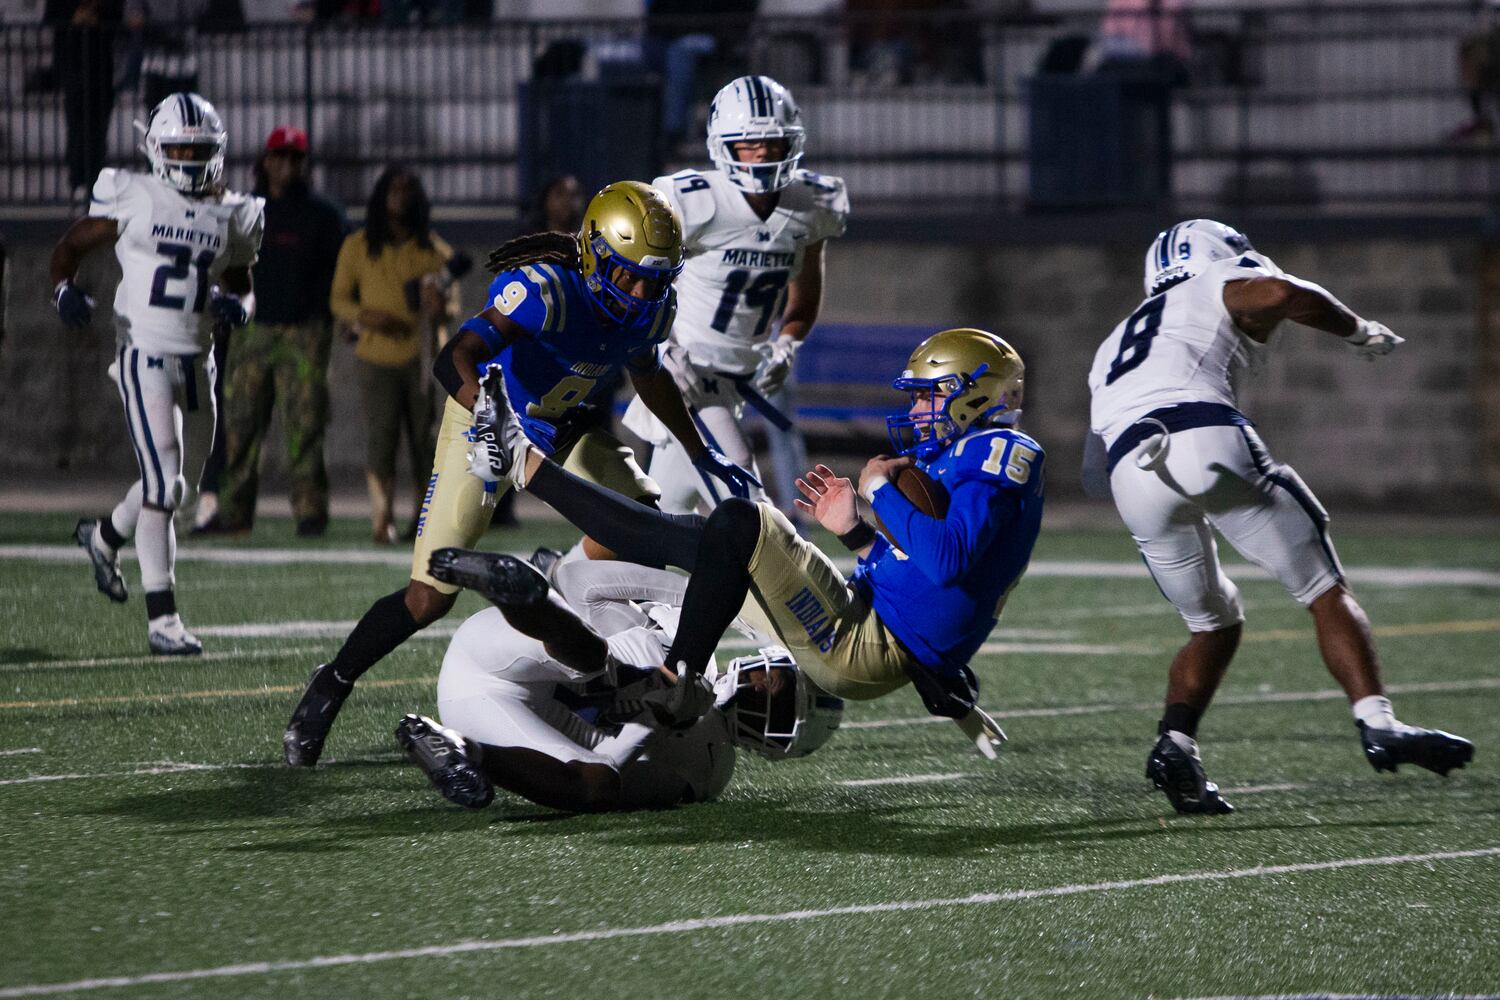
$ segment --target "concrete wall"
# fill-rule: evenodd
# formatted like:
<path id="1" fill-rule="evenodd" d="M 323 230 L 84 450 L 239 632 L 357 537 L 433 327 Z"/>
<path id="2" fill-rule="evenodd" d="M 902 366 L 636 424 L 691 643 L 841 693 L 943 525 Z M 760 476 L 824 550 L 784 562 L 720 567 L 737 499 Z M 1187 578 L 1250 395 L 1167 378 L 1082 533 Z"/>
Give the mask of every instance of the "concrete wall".
<path id="1" fill-rule="evenodd" d="M 1320 280 L 1357 311 L 1385 322 L 1410 341 L 1395 356 L 1367 365 L 1332 338 L 1297 328 L 1283 329 L 1269 363 L 1244 390 L 1241 401 L 1279 459 L 1294 464 L 1323 499 L 1412 512 L 1440 508 L 1493 509 L 1500 500 L 1499 391 L 1480 374 L 1499 337 L 1483 335 L 1480 309 L 1482 242 L 1472 237 L 1418 237 L 1266 244 L 1263 248 L 1289 271 Z M 1097 343 L 1140 301 L 1142 238 L 1131 243 L 993 241 L 935 242 L 843 241 L 831 250 L 824 316 L 829 322 L 983 326 L 1005 335 L 1026 357 L 1029 372 L 1026 427 L 1048 447 L 1054 494 L 1077 493 L 1079 457 L 1089 409 L 1085 377 Z M 135 465 L 120 419 L 118 396 L 104 374 L 114 349 L 109 307 L 116 270 L 112 256 L 99 254 L 86 264 L 82 280 L 100 302 L 93 329 L 80 335 L 63 330 L 48 303 L 47 259 L 60 224 L 1 225 L 11 259 L 7 336 L 0 348 L 0 479 L 59 468 L 129 480 Z M 349 347 L 340 346 L 332 366 L 333 412 L 327 451 L 337 489 L 361 491 L 364 440 Z M 448 234 L 481 259 L 493 240 L 468 229 Z M 482 280 L 472 277 L 464 291 L 466 308 L 482 301 Z M 1500 288 L 1500 263 L 1491 263 L 1492 283 Z M 273 479 L 280 447 L 269 447 Z"/>

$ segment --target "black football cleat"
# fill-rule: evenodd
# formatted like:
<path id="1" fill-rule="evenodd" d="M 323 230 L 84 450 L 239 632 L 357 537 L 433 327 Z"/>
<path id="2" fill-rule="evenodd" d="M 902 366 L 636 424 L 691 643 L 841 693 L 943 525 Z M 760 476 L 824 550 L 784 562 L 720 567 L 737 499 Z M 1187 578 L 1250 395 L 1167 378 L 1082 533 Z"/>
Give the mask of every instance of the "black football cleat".
<path id="1" fill-rule="evenodd" d="M 429 559 L 429 573 L 440 581 L 475 591 L 497 604 L 506 607 L 522 607 L 533 606 L 547 599 L 550 587 L 546 578 L 536 567 L 524 560 L 507 554 L 482 552 L 449 547 L 435 550 Z"/>
<path id="2" fill-rule="evenodd" d="M 119 569 L 119 552 L 111 552 L 97 537 L 98 520 L 94 519 L 80 519 L 76 524 L 73 536 L 76 543 L 86 551 L 92 564 L 97 589 L 113 602 L 122 603 L 128 600 L 128 589 Z"/>
<path id="3" fill-rule="evenodd" d="M 444 728 L 432 719 L 409 713 L 398 724 L 395 733 L 398 742 L 410 760 L 420 768 L 444 798 L 467 809 L 483 809 L 494 800 L 494 787 L 488 776 L 470 761 L 463 736 L 453 730 Z"/>
<path id="4" fill-rule="evenodd" d="M 1146 775 L 1156 787 L 1164 792 L 1178 814 L 1227 814 L 1234 811 L 1233 806 L 1221 797 L 1217 785 L 1207 780 L 1198 755 L 1184 750 L 1167 734 L 1163 732 L 1147 758 Z"/>
<path id="5" fill-rule="evenodd" d="M 316 682 L 320 672 L 333 669 L 330 664 L 321 664 L 314 670 L 308 686 L 296 707 L 283 737 L 284 760 L 289 767 L 312 767 L 316 765 L 331 727 L 349 691 L 331 696 L 318 689 Z"/>
<path id="6" fill-rule="evenodd" d="M 1451 770 L 1461 768 L 1472 760 L 1475 749 L 1470 741 L 1443 731 L 1404 726 L 1393 730 L 1371 728 L 1357 721 L 1366 758 L 1377 771 L 1396 772 L 1398 764 L 1414 764 L 1444 776 Z"/>

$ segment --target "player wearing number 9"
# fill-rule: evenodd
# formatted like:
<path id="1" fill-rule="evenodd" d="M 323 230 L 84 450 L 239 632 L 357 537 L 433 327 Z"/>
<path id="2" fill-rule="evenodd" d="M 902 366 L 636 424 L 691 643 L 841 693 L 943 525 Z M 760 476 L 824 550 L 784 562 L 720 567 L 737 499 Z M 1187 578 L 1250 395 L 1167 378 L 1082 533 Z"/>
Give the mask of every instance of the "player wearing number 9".
<path id="1" fill-rule="evenodd" d="M 93 300 L 74 284 L 79 264 L 90 251 L 112 243 L 122 271 L 113 306 L 117 351 L 109 372 L 120 394 L 140 477 L 107 517 L 79 521 L 74 538 L 90 555 L 97 587 L 114 601 L 126 601 L 127 589 L 118 565 L 118 549 L 135 534 L 152 652 L 163 656 L 201 653 L 201 644 L 183 625 L 175 604 L 173 511 L 186 501 L 190 486 L 195 489 L 211 443 L 215 419 L 213 341 L 215 325 L 244 325 L 254 310 L 251 275 L 264 227 L 262 199 L 226 190 L 220 183 L 228 137 L 214 106 L 195 93 L 177 93 L 158 103 L 141 129 L 151 174 L 106 167 L 93 187 L 88 216 L 73 223 L 53 252 L 50 267 L 54 303 L 64 324 L 75 329 L 90 323 Z"/>
<path id="2" fill-rule="evenodd" d="M 418 630 L 445 616 L 454 604 L 459 588 L 435 579 L 427 569 L 432 551 L 446 547 L 470 548 L 478 541 L 491 519 L 485 497 L 509 486 L 493 475 L 483 482 L 470 468 L 486 469 L 487 457 L 474 433 L 480 374 L 497 364 L 503 372 L 504 407 L 516 413 L 531 444 L 586 478 L 642 503 L 654 503 L 658 491 L 627 449 L 608 432 L 609 411 L 594 404 L 622 371 L 629 376 L 638 394 L 697 460 L 727 478 L 726 487 L 747 493 L 750 482 L 743 471 L 718 459 L 701 439 L 670 376 L 660 366 L 657 349 L 666 339 L 676 307 L 672 284 L 682 264 L 681 224 L 673 208 L 649 185 L 625 180 L 605 187 L 587 205 L 579 234 L 551 232 L 519 237 L 490 254 L 491 283 L 485 308 L 461 327 L 435 360 L 434 374 L 448 393 L 431 475 L 418 524 L 409 584 L 372 605 L 331 662 L 318 667 L 283 737 L 286 760 L 292 766 L 314 765 L 339 707 L 359 675 Z M 583 551 L 596 559 L 609 553 L 588 542 Z"/>
<path id="3" fill-rule="evenodd" d="M 1364 358 L 1387 354 L 1404 341 L 1380 324 L 1361 318 L 1320 286 L 1286 274 L 1236 230 L 1209 219 L 1186 221 L 1160 233 L 1145 255 L 1146 299 L 1099 347 L 1089 377 L 1092 428 L 1105 447 L 1091 449 L 1106 465 L 1085 480 L 1108 481 L 1117 507 L 1160 591 L 1176 607 L 1192 636 L 1171 663 L 1164 712 L 1146 773 L 1180 813 L 1226 813 L 1233 810 L 1205 775 L 1196 742 L 1197 726 L 1238 647 L 1244 615 L 1238 591 L 1219 565 L 1214 528 L 1242 555 L 1274 575 L 1296 601 L 1309 609 L 1326 666 L 1348 695 L 1367 757 L 1378 770 L 1409 762 L 1443 773 L 1473 756 L 1467 740 L 1398 724 L 1384 691 L 1370 625 L 1344 579 L 1344 572 L 1328 536 L 1328 515 L 1294 470 L 1273 460 L 1252 425 L 1237 409 L 1234 377 L 1259 353 L 1279 324 L 1288 320 L 1338 336 Z"/>

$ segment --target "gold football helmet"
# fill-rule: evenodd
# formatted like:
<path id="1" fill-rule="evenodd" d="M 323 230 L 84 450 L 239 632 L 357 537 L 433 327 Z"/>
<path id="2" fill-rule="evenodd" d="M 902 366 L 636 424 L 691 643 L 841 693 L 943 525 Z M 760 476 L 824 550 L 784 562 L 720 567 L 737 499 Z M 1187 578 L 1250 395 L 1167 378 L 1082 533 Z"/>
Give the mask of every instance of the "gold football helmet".
<path id="1" fill-rule="evenodd" d="M 892 383 L 894 388 L 911 393 L 912 405 L 908 412 L 888 418 L 888 434 L 898 454 L 915 454 L 922 458 L 933 457 L 972 428 L 989 426 L 1003 415 L 1018 416 L 1023 400 L 1024 364 L 1018 352 L 999 336 L 974 328 L 956 328 L 938 332 L 921 343 L 910 356 L 904 373 Z"/>
<path id="2" fill-rule="evenodd" d="M 589 292 L 601 309 L 625 327 L 640 327 L 653 321 L 668 297 L 672 281 L 682 268 L 683 256 L 681 223 L 674 209 L 654 187 L 637 181 L 620 181 L 604 187 L 587 204 L 580 234 L 582 272 Z"/>

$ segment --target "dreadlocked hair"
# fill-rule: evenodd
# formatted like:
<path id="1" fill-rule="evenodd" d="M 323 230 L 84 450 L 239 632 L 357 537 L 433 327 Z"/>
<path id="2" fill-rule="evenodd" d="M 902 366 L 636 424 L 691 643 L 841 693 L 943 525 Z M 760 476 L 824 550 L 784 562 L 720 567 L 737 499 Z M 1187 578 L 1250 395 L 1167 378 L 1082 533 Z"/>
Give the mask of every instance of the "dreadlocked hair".
<path id="1" fill-rule="evenodd" d="M 553 264 L 576 270 L 581 268 L 581 250 L 576 234 L 548 231 L 516 237 L 491 252 L 487 260 L 487 266 L 492 275 L 531 264 L 540 263 Z"/>

